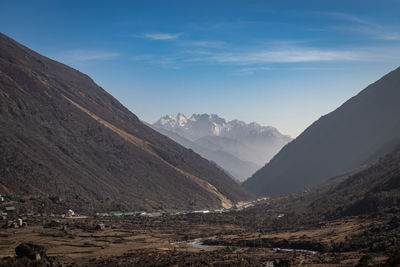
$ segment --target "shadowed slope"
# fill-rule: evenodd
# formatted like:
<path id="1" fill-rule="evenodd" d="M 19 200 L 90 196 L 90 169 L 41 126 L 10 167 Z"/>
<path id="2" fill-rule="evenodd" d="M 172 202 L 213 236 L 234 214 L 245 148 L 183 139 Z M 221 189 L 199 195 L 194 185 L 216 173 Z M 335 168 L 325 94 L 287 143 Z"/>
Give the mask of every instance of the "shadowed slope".
<path id="1" fill-rule="evenodd" d="M 244 187 L 255 194 L 262 195 L 277 196 L 301 190 L 307 187 L 318 184 L 336 175 L 346 172 L 380 156 L 390 151 L 400 138 L 400 67 L 371 85 L 349 100 L 336 110 L 327 115 L 322 117 L 305 130 L 300 136 L 286 146 L 265 166 L 244 183 Z"/>
<path id="2" fill-rule="evenodd" d="M 400 147 L 398 146 L 394 151 L 379 159 L 377 162 L 354 174 L 349 176 L 349 178 L 345 180 L 325 193 L 310 206 L 312 211 L 326 214 L 328 216 L 337 217 L 345 215 L 354 215 L 380 213 L 388 210 L 394 213 L 399 213 L 400 209 Z"/>

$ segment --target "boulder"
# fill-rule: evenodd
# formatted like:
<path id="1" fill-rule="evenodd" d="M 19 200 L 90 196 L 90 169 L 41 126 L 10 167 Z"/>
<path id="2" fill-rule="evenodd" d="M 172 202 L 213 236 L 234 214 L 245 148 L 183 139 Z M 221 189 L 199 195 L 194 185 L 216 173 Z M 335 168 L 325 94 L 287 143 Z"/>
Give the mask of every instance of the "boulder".
<path id="1" fill-rule="evenodd" d="M 32 260 L 42 260 L 45 255 L 45 249 L 43 246 L 37 245 L 30 243 L 22 243 L 16 247 L 15 250 L 16 254 L 18 258 L 24 258 L 24 257 L 28 258 Z"/>
<path id="2" fill-rule="evenodd" d="M 60 226 L 60 223 L 57 221 L 53 220 L 47 223 L 42 227 L 46 228 L 56 228 Z"/>
<path id="3" fill-rule="evenodd" d="M 102 223 L 98 224 L 97 224 L 95 228 L 95 230 L 100 231 L 100 230 L 104 230 L 106 228 L 104 224 Z"/>

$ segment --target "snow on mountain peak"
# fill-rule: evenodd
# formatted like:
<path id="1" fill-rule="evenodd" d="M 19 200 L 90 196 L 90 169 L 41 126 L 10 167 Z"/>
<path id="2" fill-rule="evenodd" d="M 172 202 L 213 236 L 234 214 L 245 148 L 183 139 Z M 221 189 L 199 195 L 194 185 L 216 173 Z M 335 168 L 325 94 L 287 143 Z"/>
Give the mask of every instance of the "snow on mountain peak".
<path id="1" fill-rule="evenodd" d="M 276 128 L 269 126 L 262 126 L 256 122 L 248 123 L 235 119 L 228 122 L 224 119 L 215 114 L 193 114 L 189 117 L 179 113 L 175 115 L 166 115 L 152 125 L 153 127 L 177 142 L 187 147 L 192 149 L 204 157 L 215 162 L 235 177 L 241 181 L 253 174 L 259 167 L 264 165 L 285 145 L 292 139 L 280 133 Z"/>
<path id="2" fill-rule="evenodd" d="M 183 126 L 186 124 L 187 120 L 187 119 L 184 114 L 179 113 L 175 115 L 166 115 L 159 119 L 155 124 L 163 127 L 170 127 Z"/>
<path id="3" fill-rule="evenodd" d="M 185 115 L 180 113 L 178 113 L 177 116 L 176 120 L 179 125 L 179 126 L 183 126 L 187 123 L 187 119 Z"/>
<path id="4" fill-rule="evenodd" d="M 257 136 L 261 135 L 278 136 L 282 136 L 276 128 L 269 126 L 262 126 L 255 122 L 248 123 L 236 119 L 228 122 L 224 119 L 215 114 L 192 114 L 188 119 L 182 112 L 175 115 L 166 115 L 159 120 L 153 125 L 169 130 L 174 130 L 178 132 L 185 132 L 190 139 L 200 138 L 206 136 L 219 136 L 237 139 L 248 136 Z"/>

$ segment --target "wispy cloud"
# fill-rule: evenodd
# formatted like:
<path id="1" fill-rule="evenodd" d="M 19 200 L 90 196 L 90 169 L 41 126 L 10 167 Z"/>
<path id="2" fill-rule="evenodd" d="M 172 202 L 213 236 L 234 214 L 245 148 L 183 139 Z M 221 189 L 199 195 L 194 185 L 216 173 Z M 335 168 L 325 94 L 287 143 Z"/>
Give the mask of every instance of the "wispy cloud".
<path id="1" fill-rule="evenodd" d="M 143 54 L 145 55 L 140 55 L 132 56 L 130 59 L 134 61 L 147 61 L 153 59 L 155 56 L 151 54 Z"/>
<path id="2" fill-rule="evenodd" d="M 265 41 L 254 46 L 235 45 L 226 43 L 221 41 L 199 40 L 190 41 L 180 40 L 174 43 L 175 48 L 168 53 L 164 54 L 157 53 L 137 55 L 130 57 L 130 60 L 153 65 L 158 67 L 179 69 L 184 66 L 205 65 L 221 65 L 237 68 L 231 74 L 235 76 L 240 76 L 251 75 L 261 71 L 266 71 L 271 70 L 272 63 L 294 67 L 313 67 L 312 63 L 349 62 L 369 62 L 392 61 L 400 60 L 400 49 L 395 46 L 388 46 L 384 49 L 385 53 L 382 53 L 382 47 L 360 47 L 332 48 L 320 47 L 313 45 L 313 40 L 273 40 Z M 358 21 L 356 18 L 345 18 L 349 20 Z M 397 38 L 397 35 L 393 35 L 386 38 Z M 295 64 L 297 63 L 311 63 L 309 64 Z"/>
<path id="3" fill-rule="evenodd" d="M 261 66 L 262 67 L 251 67 L 238 69 L 233 72 L 233 75 L 236 76 L 244 76 L 251 75 L 255 73 L 261 71 L 265 71 L 273 69 L 269 67 L 265 67 Z"/>
<path id="4" fill-rule="evenodd" d="M 235 50 L 231 48 L 228 53 L 224 50 L 206 49 L 180 51 L 179 53 L 167 54 L 162 55 L 158 54 L 147 54 L 132 56 L 131 60 L 159 67 L 166 68 L 179 69 L 185 66 L 200 64 L 205 65 L 222 65 L 238 68 L 231 73 L 233 76 L 243 76 L 255 74 L 257 72 L 271 70 L 270 64 L 289 64 L 302 63 L 297 68 L 312 68 L 312 63 L 349 62 L 371 62 L 390 61 L 396 62 L 400 60 L 400 49 L 396 47 L 390 46 L 384 48 L 385 53 L 381 53 L 383 47 L 358 47 L 346 50 L 321 49 L 310 47 L 286 46 L 286 47 L 249 48 L 245 50 Z M 291 65 L 293 70 L 296 66 Z M 305 66 L 303 63 L 309 63 Z"/>
<path id="5" fill-rule="evenodd" d="M 266 45 L 275 46 L 288 46 L 299 45 L 311 42 L 311 40 L 270 40 L 264 43 L 268 44 Z"/>
<path id="6" fill-rule="evenodd" d="M 192 47 L 196 47 L 213 48 L 222 48 L 227 46 L 227 43 L 222 41 L 218 41 L 202 40 L 199 40 L 195 41 L 190 41 L 180 42 L 180 45 L 185 46 Z"/>
<path id="7" fill-rule="evenodd" d="M 287 48 L 275 49 L 264 49 L 240 52 L 219 53 L 215 52 L 200 51 L 196 51 L 197 56 L 188 60 L 193 61 L 209 61 L 219 63 L 232 63 L 242 65 L 248 65 L 270 63 L 290 63 L 311 62 L 334 61 L 343 61 L 360 60 L 360 56 L 356 53 L 352 51 L 340 50 L 322 50 L 314 48 L 296 47 L 285 47 Z"/>
<path id="8" fill-rule="evenodd" d="M 396 33 L 392 32 L 394 33 L 386 33 L 381 35 L 381 39 L 385 40 L 394 41 L 400 41 L 400 33 Z"/>
<path id="9" fill-rule="evenodd" d="M 370 36 L 375 39 L 389 41 L 400 41 L 400 33 L 397 29 L 395 30 L 372 21 L 366 20 L 354 15 L 346 13 L 330 12 L 314 12 L 315 15 L 322 16 L 338 20 L 344 21 L 350 23 L 347 25 L 338 25 L 331 28 L 341 31 L 348 31 L 355 32 Z"/>
<path id="10" fill-rule="evenodd" d="M 178 55 L 163 55 L 149 54 L 146 54 L 142 55 L 138 55 L 130 57 L 130 60 L 134 61 L 143 62 L 161 67 L 168 68 L 179 69 L 182 65 L 182 61 Z"/>
<path id="11" fill-rule="evenodd" d="M 308 28 L 304 29 L 307 31 L 314 32 L 325 32 L 329 31 L 325 28 L 320 28 L 314 27 L 312 28 Z"/>
<path id="12" fill-rule="evenodd" d="M 73 62 L 81 62 L 99 60 L 111 60 L 119 56 L 119 53 L 115 52 L 108 51 L 88 50 L 71 50 L 63 52 L 57 57 L 64 61 Z"/>
<path id="13" fill-rule="evenodd" d="M 275 22 L 259 20 L 230 20 L 228 21 L 218 21 L 202 23 L 198 23 L 189 25 L 193 30 L 200 31 L 217 31 L 229 29 L 242 29 L 252 27 L 256 25 L 265 25 L 263 26 L 271 25 L 275 26 L 278 25 L 285 24 L 281 22 Z"/>
<path id="14" fill-rule="evenodd" d="M 385 27 L 378 25 L 373 25 L 375 26 L 370 25 L 366 26 L 367 25 L 351 25 L 347 26 L 337 26 L 333 27 L 333 29 L 341 31 L 345 31 L 359 33 L 363 34 L 378 40 L 389 41 L 400 41 L 400 32 L 393 31 Z"/>
<path id="15" fill-rule="evenodd" d="M 331 18 L 334 19 L 347 21 L 356 23 L 369 25 L 370 23 L 369 21 L 362 19 L 357 16 L 351 14 L 339 12 L 332 12 L 316 11 L 318 12 L 313 12 L 313 14 L 318 16 Z"/>
<path id="16" fill-rule="evenodd" d="M 146 34 L 138 35 L 131 35 L 134 37 L 138 37 L 147 39 L 152 40 L 174 40 L 179 38 L 184 33 L 144 33 Z"/>

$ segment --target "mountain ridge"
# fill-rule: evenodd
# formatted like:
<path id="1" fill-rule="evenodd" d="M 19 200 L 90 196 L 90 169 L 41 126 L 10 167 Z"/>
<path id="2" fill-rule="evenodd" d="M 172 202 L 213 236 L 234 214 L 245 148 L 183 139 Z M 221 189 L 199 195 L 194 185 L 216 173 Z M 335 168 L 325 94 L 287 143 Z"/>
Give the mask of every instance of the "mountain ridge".
<path id="1" fill-rule="evenodd" d="M 400 68 L 397 68 L 363 90 L 332 112 L 322 117 L 311 125 L 300 135 L 283 149 L 267 164 L 243 184 L 250 192 L 260 195 L 278 196 L 305 189 L 307 187 L 315 185 L 324 181 L 335 175 L 346 172 L 385 154 L 391 146 L 389 145 L 398 142 L 400 134 L 400 121 L 396 118 L 400 117 L 400 108 L 396 99 L 400 99 Z"/>
<path id="2" fill-rule="evenodd" d="M 227 121 L 215 114 L 209 114 L 205 113 L 201 114 L 192 114 L 188 119 L 183 113 L 178 113 L 175 115 L 165 115 L 151 125 L 167 129 L 181 127 L 186 130 L 190 130 L 191 127 L 199 127 L 193 124 L 201 122 L 211 124 L 211 129 L 206 129 L 208 132 L 199 134 L 192 138 L 200 138 L 206 136 L 222 136 L 236 138 L 243 136 L 247 136 L 251 134 L 255 135 L 259 135 L 264 133 L 280 135 L 290 139 L 289 135 L 282 135 L 275 127 L 269 126 L 262 126 L 255 122 L 247 123 L 237 119 Z M 242 129 L 238 128 L 242 126 Z"/>
<path id="3" fill-rule="evenodd" d="M 228 207 L 239 201 L 251 198 L 248 194 L 229 177 L 204 159 L 141 123 L 137 117 L 102 88 L 96 85 L 90 77 L 65 65 L 47 58 L 21 45 L 0 33 L 0 137 L 0 150 L 2 155 L 0 167 L 0 189 L 16 197 L 37 199 L 34 202 L 45 209 L 64 209 L 68 207 L 89 212 L 113 209 L 133 210 L 138 209 L 190 209 Z M 58 195 L 63 202 L 59 205 L 54 205 L 48 198 Z"/>

